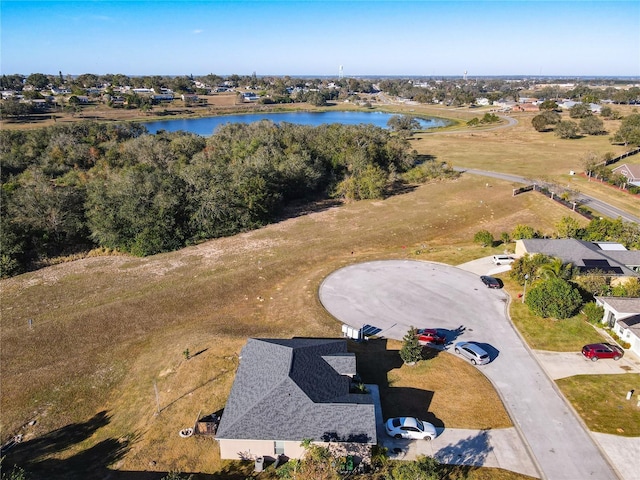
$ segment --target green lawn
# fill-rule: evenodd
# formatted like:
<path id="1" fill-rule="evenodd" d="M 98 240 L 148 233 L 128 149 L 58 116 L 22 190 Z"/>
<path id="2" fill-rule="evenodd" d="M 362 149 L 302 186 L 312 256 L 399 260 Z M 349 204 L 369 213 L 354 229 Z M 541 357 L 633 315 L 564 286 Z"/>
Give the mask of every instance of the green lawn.
<path id="1" fill-rule="evenodd" d="M 573 317 L 561 320 L 539 317 L 532 313 L 517 295 L 522 294 L 523 288 L 510 278 L 507 273 L 499 276 L 504 281 L 505 287 L 512 299 L 510 310 L 511 317 L 518 330 L 532 349 L 564 352 L 581 350 L 583 345 L 589 343 L 596 343 L 603 340 L 602 336 L 586 321 L 584 316 L 580 313 Z"/>
<path id="2" fill-rule="evenodd" d="M 557 384 L 563 393 L 572 404 L 591 431 L 633 437 L 640 437 L 640 409 L 637 405 L 640 391 L 640 374 L 630 374 L 600 375 L 580 375 L 557 380 Z M 626 400 L 627 391 L 636 390 L 632 400 Z"/>

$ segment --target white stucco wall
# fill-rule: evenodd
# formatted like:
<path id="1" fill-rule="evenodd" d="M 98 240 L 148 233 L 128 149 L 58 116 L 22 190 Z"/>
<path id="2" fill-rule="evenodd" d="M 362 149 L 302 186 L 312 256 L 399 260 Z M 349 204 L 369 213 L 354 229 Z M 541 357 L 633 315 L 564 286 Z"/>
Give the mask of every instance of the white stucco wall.
<path id="1" fill-rule="evenodd" d="M 226 439 L 217 439 L 220 447 L 220 455 L 222 459 L 254 459 L 260 456 L 265 457 L 276 458 L 275 449 L 275 442 L 271 440 L 248 440 Z M 299 442 L 293 441 L 284 441 L 284 455 L 290 458 L 301 458 L 304 453 L 304 449 Z"/>

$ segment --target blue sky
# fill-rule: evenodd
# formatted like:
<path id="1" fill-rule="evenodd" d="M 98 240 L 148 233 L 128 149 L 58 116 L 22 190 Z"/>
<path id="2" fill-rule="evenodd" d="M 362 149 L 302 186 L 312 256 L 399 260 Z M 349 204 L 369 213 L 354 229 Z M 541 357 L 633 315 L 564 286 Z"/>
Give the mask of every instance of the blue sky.
<path id="1" fill-rule="evenodd" d="M 138 1 L 40 1 L 0 0 L 1 73 L 99 74 L 156 75 L 252 74 L 263 75 L 337 75 L 341 64 L 345 75 L 462 75 L 466 70 L 469 77 L 487 75 L 640 76 L 640 1 L 426 1 L 233 1 Z"/>

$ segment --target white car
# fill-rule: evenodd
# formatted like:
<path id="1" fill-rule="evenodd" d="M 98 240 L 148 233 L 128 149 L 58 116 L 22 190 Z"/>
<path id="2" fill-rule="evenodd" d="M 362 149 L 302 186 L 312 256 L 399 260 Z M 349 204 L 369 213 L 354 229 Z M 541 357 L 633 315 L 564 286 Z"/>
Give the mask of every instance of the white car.
<path id="1" fill-rule="evenodd" d="M 510 264 L 514 262 L 514 259 L 508 255 L 493 255 L 492 258 L 492 262 L 497 265 Z"/>
<path id="2" fill-rule="evenodd" d="M 411 417 L 395 417 L 387 420 L 385 427 L 387 434 L 398 439 L 422 439 L 430 441 L 436 437 L 437 433 L 435 427 L 430 423 Z"/>

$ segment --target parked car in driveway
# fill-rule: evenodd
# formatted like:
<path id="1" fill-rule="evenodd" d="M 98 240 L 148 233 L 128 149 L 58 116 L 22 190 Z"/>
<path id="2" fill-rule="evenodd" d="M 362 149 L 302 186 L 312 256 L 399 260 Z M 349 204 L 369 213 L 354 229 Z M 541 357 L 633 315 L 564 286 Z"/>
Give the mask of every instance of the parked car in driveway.
<path id="1" fill-rule="evenodd" d="M 480 277 L 480 278 L 484 285 L 490 288 L 498 289 L 501 288 L 501 284 L 499 280 L 494 277 L 490 276 L 484 276 L 484 275 Z"/>
<path id="2" fill-rule="evenodd" d="M 468 359 L 472 364 L 477 365 L 481 365 L 489 363 L 490 357 L 488 353 L 483 349 L 476 344 L 468 342 L 457 342 L 454 347 L 455 352 Z"/>
<path id="3" fill-rule="evenodd" d="M 585 358 L 595 361 L 602 359 L 613 358 L 614 360 L 618 360 L 623 357 L 624 353 L 623 349 L 616 345 L 605 343 L 600 343 L 598 344 L 590 344 L 583 346 L 582 353 Z"/>
<path id="4" fill-rule="evenodd" d="M 492 258 L 492 262 L 497 265 L 509 264 L 513 263 L 514 260 L 511 256 L 507 255 L 493 255 Z"/>
<path id="5" fill-rule="evenodd" d="M 429 328 L 417 329 L 418 343 L 419 341 L 420 345 L 435 344 L 444 344 L 446 340 L 445 336 L 440 335 L 436 329 Z"/>
<path id="6" fill-rule="evenodd" d="M 388 435 L 398 439 L 402 438 L 407 439 L 419 439 L 430 440 L 434 439 L 437 435 L 436 429 L 432 424 L 413 417 L 397 417 L 388 419 L 385 425 L 385 429 Z"/>

